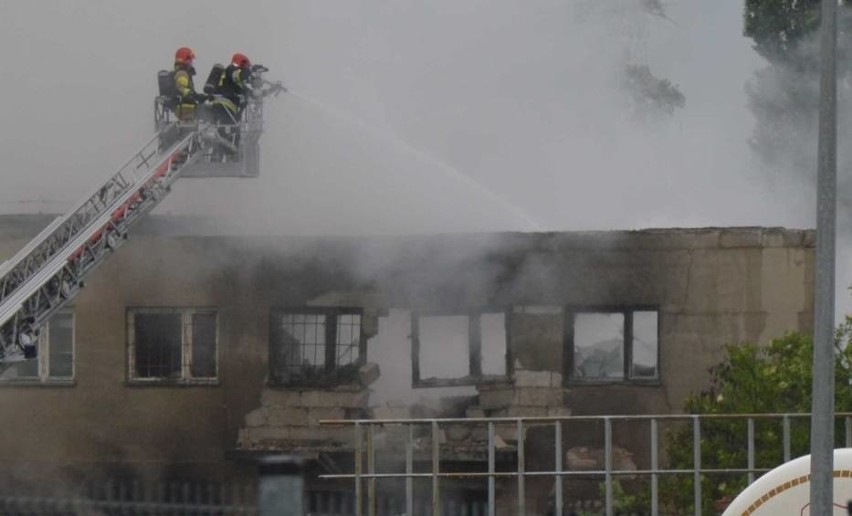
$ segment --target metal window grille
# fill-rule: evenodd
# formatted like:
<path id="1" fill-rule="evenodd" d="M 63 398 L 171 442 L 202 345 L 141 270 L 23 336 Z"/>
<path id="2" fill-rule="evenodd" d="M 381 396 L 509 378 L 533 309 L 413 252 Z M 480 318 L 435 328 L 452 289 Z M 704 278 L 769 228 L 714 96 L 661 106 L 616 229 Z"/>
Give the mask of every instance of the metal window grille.
<path id="1" fill-rule="evenodd" d="M 218 375 L 217 312 L 209 309 L 153 308 L 137 308 L 128 310 L 128 355 L 130 380 L 139 383 L 153 382 L 216 383 Z"/>
<path id="2" fill-rule="evenodd" d="M 364 361 L 365 343 L 362 333 L 362 316 L 359 310 L 341 308 L 324 308 L 320 309 L 301 309 L 297 311 L 275 311 L 271 314 L 270 343 L 270 362 L 272 383 L 289 384 L 322 384 L 344 381 L 350 377 Z"/>
<path id="3" fill-rule="evenodd" d="M 211 312 L 200 312 L 191 314 L 192 325 L 191 329 L 192 335 L 191 352 L 192 358 L 190 366 L 190 370 L 192 378 L 217 378 L 216 343 L 216 314 Z"/>
<path id="4" fill-rule="evenodd" d="M 285 354 L 293 359 L 286 364 L 289 369 L 314 369 L 321 370 L 325 368 L 326 341 L 326 316 L 322 314 L 282 314 L 281 319 L 281 328 L 285 337 L 282 344 L 286 349 Z"/>
<path id="5" fill-rule="evenodd" d="M 181 318 L 179 313 L 166 314 L 162 313 L 140 313 L 135 316 L 134 336 L 135 340 L 135 364 L 134 373 L 137 378 L 180 378 L 181 349 L 182 344 L 181 333 Z"/>

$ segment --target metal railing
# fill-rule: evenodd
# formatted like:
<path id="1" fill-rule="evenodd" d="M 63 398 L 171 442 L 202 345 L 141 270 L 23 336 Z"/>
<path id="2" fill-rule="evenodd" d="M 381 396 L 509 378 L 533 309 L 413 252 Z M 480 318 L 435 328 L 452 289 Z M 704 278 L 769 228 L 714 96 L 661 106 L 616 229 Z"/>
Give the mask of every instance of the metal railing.
<path id="1" fill-rule="evenodd" d="M 45 489 L 24 489 L 20 487 L 0 486 L 0 515 L 90 515 L 205 515 L 230 516 L 234 515 L 253 516 L 259 513 L 257 501 L 258 486 L 254 484 L 234 484 L 187 482 L 146 484 L 136 481 L 105 480 L 101 482 L 93 482 L 71 489 L 51 488 L 48 495 Z"/>
<path id="2" fill-rule="evenodd" d="M 661 479 L 668 476 L 687 477 L 692 483 L 692 514 L 700 515 L 708 501 L 701 487 L 713 476 L 741 476 L 749 484 L 762 474 L 798 455 L 808 454 L 801 444 L 793 445 L 793 425 L 809 423 L 810 414 L 785 413 L 781 414 L 580 416 L 556 417 L 354 420 L 320 421 L 325 425 L 351 425 L 353 430 L 353 472 L 321 475 L 325 479 L 350 479 L 354 485 L 354 514 L 376 516 L 380 494 L 376 483 L 396 481 L 404 483 L 405 515 L 447 514 L 445 492 L 455 480 L 478 481 L 486 497 L 485 515 L 495 516 L 498 505 L 515 504 L 510 513 L 524 515 L 531 510 L 531 500 L 541 500 L 541 482 L 550 484 L 548 513 L 560 516 L 579 502 L 576 495 L 566 496 L 566 483 L 581 479 L 597 481 L 602 493 L 601 510 L 608 516 L 615 514 L 617 482 L 621 479 L 641 479 L 648 488 L 648 506 L 641 509 L 642 514 L 661 514 Z M 712 455 L 713 450 L 701 449 L 716 424 L 736 422 L 737 431 L 733 442 L 745 447 L 745 463 L 736 467 L 713 467 L 702 463 L 702 458 Z M 602 455 L 597 463 L 589 469 L 572 467 L 566 459 L 566 447 L 578 442 L 599 444 Z M 691 440 L 691 467 L 673 466 L 668 456 L 668 439 L 675 431 Z M 766 443 L 756 443 L 756 424 L 780 437 L 776 463 L 769 464 L 765 456 L 758 465 L 757 454 Z M 641 449 L 634 467 L 616 469 L 615 452 L 624 441 L 630 441 L 632 449 Z M 477 429 L 484 438 L 479 445 L 474 437 L 454 443 L 445 438 L 445 431 L 467 426 L 472 436 Z M 852 413 L 838 413 L 836 417 L 846 430 L 838 435 L 841 446 L 852 447 Z M 553 451 L 550 468 L 543 467 L 539 456 L 535 465 L 526 454 L 532 445 Z M 531 443 L 529 431 L 544 428 L 552 430 L 552 443 L 544 443 L 541 434 Z M 415 506 L 423 507 L 424 490 L 430 494 L 425 509 L 415 510 Z M 538 484 L 535 494 L 527 491 L 532 483 Z M 419 494 L 415 497 L 415 482 L 420 482 Z M 507 500 L 505 493 L 510 489 L 513 500 Z M 613 432 L 617 426 L 620 431 L 616 440 Z M 458 463 L 465 463 L 468 468 L 458 468 Z M 702 428 L 709 430 L 704 438 Z"/>

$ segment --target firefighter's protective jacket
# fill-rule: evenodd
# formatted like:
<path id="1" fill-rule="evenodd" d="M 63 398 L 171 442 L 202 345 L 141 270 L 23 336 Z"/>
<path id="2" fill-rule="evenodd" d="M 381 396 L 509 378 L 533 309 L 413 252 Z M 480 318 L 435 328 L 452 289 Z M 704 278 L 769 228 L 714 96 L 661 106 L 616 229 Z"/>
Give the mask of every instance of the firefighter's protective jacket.
<path id="1" fill-rule="evenodd" d="M 250 93 L 252 88 L 251 83 L 251 70 L 247 68 L 242 68 L 231 63 L 223 72 L 217 88 L 216 93 L 223 96 L 229 100 L 232 105 L 227 108 L 235 112 L 241 108 L 244 102 L 244 96 Z"/>
<path id="2" fill-rule="evenodd" d="M 175 86 L 179 99 L 176 109 L 176 114 L 179 119 L 184 121 L 193 120 L 195 116 L 196 99 L 196 95 L 193 79 L 194 69 L 181 64 L 175 64 L 174 78 Z"/>

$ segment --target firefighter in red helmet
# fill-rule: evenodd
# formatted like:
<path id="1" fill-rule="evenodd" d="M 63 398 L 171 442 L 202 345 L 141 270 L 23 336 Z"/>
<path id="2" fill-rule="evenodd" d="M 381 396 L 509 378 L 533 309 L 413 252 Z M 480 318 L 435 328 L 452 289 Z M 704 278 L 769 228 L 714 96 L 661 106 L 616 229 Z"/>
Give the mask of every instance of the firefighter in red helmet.
<path id="1" fill-rule="evenodd" d="M 239 146 L 240 135 L 239 125 L 246 102 L 248 96 L 253 94 L 251 61 L 247 56 L 241 53 L 235 53 L 232 57 L 230 63 L 223 71 L 214 92 L 215 98 L 213 102 L 217 120 L 220 124 L 234 125 L 231 137 L 235 146 Z"/>
<path id="2" fill-rule="evenodd" d="M 251 62 L 249 58 L 241 53 L 236 53 L 232 56 L 230 64 L 226 67 L 221 76 L 217 87 L 215 90 L 215 94 L 222 96 L 229 101 L 224 104 L 231 114 L 235 121 L 239 121 L 242 109 L 245 104 L 246 96 L 250 95 L 252 91 L 251 78 Z"/>
<path id="3" fill-rule="evenodd" d="M 196 92 L 193 80 L 195 73 L 194 63 L 195 55 L 191 48 L 185 47 L 181 47 L 175 52 L 174 73 L 174 81 L 175 87 L 178 97 L 175 109 L 175 113 L 179 121 L 194 121 L 196 113 L 196 106 L 204 101 L 206 97 Z"/>
<path id="4" fill-rule="evenodd" d="M 232 57 L 231 64 L 241 68 L 247 68 L 251 66 L 250 58 L 241 53 L 235 53 Z"/>

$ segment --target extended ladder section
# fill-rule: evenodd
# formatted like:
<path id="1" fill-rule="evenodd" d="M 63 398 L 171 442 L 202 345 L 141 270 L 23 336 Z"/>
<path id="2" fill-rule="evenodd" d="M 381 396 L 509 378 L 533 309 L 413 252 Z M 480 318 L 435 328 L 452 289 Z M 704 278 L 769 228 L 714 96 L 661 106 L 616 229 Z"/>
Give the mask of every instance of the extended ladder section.
<path id="1" fill-rule="evenodd" d="M 181 129 L 175 125 L 162 129 L 174 135 L 177 130 L 179 135 L 168 148 L 163 148 L 163 133 L 158 133 L 113 175 L 66 214 L 57 218 L 13 257 L 0 265 L 0 364 L 34 357 L 40 328 L 83 287 L 84 278 L 101 262 L 124 242 L 132 225 L 152 209 L 167 195 L 173 182 L 200 156 L 201 141 L 199 129 Z"/>

